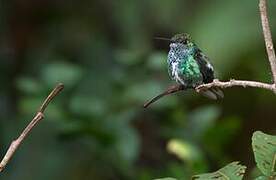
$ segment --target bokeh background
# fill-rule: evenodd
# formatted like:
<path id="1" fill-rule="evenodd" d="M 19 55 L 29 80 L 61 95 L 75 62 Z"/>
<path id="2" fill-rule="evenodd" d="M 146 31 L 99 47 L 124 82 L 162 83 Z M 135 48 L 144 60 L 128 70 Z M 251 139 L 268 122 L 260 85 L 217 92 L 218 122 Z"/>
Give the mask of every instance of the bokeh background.
<path id="1" fill-rule="evenodd" d="M 235 160 L 248 166 L 247 177 L 249 178 L 254 167 L 254 160 L 251 148 L 251 135 L 256 129 L 272 134 L 276 133 L 275 109 L 276 96 L 267 90 L 234 88 L 225 90 L 225 98 L 221 101 L 212 101 L 201 96 L 192 91 L 182 92 L 162 99 L 147 109 L 141 108 L 144 102 L 173 83 L 167 75 L 166 56 L 168 49 L 168 42 L 155 40 L 154 37 L 170 37 L 176 33 L 189 32 L 195 41 L 210 58 L 216 70 L 217 77 L 224 80 L 232 78 L 271 82 L 271 75 L 263 40 L 257 0 L 233 0 L 229 1 L 213 0 L 99 0 L 85 0 L 81 1 L 65 0 L 46 0 L 42 1 L 28 0 L 0 0 L 0 9 L 0 148 L 2 157 L 10 143 L 28 123 L 47 94 L 59 82 L 65 83 L 65 89 L 47 109 L 45 118 L 33 131 L 25 141 L 1 175 L 1 179 L 10 180 L 57 180 L 62 179 L 75 180 L 106 179 L 139 179 L 144 180 L 168 176 L 183 179 L 189 179 L 191 175 L 215 170 Z M 273 35 L 276 39 L 276 1 L 270 0 L 268 5 Z"/>

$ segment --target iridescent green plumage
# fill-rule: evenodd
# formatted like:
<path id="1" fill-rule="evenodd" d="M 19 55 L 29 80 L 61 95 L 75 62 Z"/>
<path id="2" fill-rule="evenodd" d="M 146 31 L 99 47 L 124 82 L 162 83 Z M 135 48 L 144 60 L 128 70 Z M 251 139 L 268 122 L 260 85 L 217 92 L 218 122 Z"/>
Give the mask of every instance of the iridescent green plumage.
<path id="1" fill-rule="evenodd" d="M 196 45 L 188 34 L 177 34 L 171 39 L 170 50 L 168 56 L 168 69 L 170 77 L 178 83 L 183 85 L 187 88 L 194 88 L 203 83 L 208 83 L 212 82 L 214 78 L 214 74 L 213 67 L 210 63 L 208 57 L 204 55 L 200 49 Z M 203 92 L 203 94 L 211 98 L 215 99 L 222 98 L 223 94 L 221 90 L 215 89 L 210 89 L 212 90 Z"/>
<path id="2" fill-rule="evenodd" d="M 198 65 L 195 59 L 192 55 L 189 55 L 185 60 L 180 62 L 179 65 L 179 69 L 181 76 L 181 78 L 186 79 L 184 80 L 188 83 L 186 84 L 191 84 L 191 86 L 197 85 L 202 82 L 203 78 Z"/>

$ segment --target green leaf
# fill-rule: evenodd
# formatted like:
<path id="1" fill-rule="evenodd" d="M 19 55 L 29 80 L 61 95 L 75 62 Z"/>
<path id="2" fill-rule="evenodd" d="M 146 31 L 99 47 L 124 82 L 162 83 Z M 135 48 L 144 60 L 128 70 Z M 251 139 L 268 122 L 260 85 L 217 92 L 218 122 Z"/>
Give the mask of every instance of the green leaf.
<path id="1" fill-rule="evenodd" d="M 260 176 L 256 178 L 254 179 L 256 180 L 269 180 L 269 178 L 265 176 Z"/>
<path id="2" fill-rule="evenodd" d="M 153 179 L 154 180 L 177 180 L 177 179 L 169 177 L 165 177 L 167 178 L 163 178 Z"/>
<path id="3" fill-rule="evenodd" d="M 252 145 L 256 163 L 257 163 L 257 166 L 264 175 L 269 176 L 276 176 L 276 169 L 275 165 L 276 161 L 276 136 L 274 136 L 268 135 L 260 131 L 255 131 L 252 138 Z"/>
<path id="4" fill-rule="evenodd" d="M 246 166 L 240 165 L 239 162 L 233 162 L 215 172 L 211 173 L 209 173 L 198 175 L 193 176 L 192 179 L 207 180 L 219 179 L 220 180 L 240 180 L 242 179 L 245 172 Z"/>

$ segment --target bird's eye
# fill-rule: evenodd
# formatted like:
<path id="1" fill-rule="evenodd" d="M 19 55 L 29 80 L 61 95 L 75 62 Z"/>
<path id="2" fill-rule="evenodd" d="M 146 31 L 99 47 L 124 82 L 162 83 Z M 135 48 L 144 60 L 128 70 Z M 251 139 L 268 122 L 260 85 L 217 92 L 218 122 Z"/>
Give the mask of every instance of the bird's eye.
<path id="1" fill-rule="evenodd" d="M 185 38 L 183 41 L 184 44 L 187 44 L 188 42 L 187 38 L 186 40 Z"/>

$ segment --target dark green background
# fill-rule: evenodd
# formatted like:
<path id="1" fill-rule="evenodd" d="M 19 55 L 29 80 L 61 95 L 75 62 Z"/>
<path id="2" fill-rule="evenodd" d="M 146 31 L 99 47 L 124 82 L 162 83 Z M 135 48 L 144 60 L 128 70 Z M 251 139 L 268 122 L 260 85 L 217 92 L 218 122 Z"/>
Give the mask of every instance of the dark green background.
<path id="1" fill-rule="evenodd" d="M 271 92 L 259 89 L 251 89 L 233 88 L 225 90 L 225 98 L 221 101 L 212 101 L 201 96 L 192 91 L 183 92 L 164 98 L 148 109 L 143 109 L 142 104 L 148 99 L 157 94 L 173 83 L 167 75 L 166 58 L 169 43 L 153 39 L 156 37 L 170 37 L 175 34 L 185 32 L 190 33 L 195 41 L 210 58 L 216 70 L 216 76 L 223 80 L 236 79 L 258 80 L 271 83 L 271 74 L 263 39 L 257 0 L 233 0 L 229 1 L 213 0 L 87 0 L 80 1 L 66 0 L 46 0 L 42 1 L 28 0 L 0 0 L 0 151 L 2 156 L 10 143 L 28 123 L 45 97 L 57 82 L 63 82 L 66 88 L 47 109 L 45 119 L 33 131 L 19 149 L 3 173 L 0 179 L 11 180 L 57 180 L 61 179 L 76 180 L 105 179 L 147 179 L 170 176 L 182 179 L 189 179 L 191 175 L 215 170 L 237 159 L 249 167 L 248 176 L 254 166 L 254 162 L 250 137 L 255 130 L 261 130 L 275 135 L 275 110 L 276 96 Z M 269 0 L 269 13 L 273 34 L 276 39 L 276 1 Z M 178 153 L 170 153 L 175 146 Z"/>

